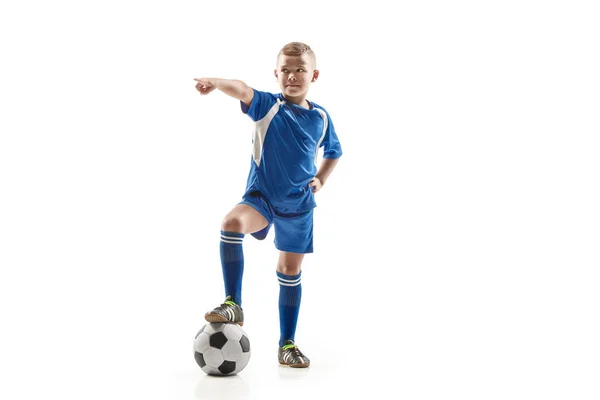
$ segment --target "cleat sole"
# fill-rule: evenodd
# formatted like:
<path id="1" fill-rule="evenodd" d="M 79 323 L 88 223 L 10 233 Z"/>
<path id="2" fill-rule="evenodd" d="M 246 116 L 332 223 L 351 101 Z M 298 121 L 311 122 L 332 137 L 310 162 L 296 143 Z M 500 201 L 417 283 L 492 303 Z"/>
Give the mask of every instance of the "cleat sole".
<path id="1" fill-rule="evenodd" d="M 221 315 L 217 314 L 211 314 L 209 313 L 205 315 L 205 319 L 207 322 L 216 323 L 227 323 L 234 322 L 229 320 Z M 243 326 L 243 321 L 238 321 L 240 322 L 236 322 L 239 326 Z"/>
<path id="2" fill-rule="evenodd" d="M 293 368 L 306 368 L 310 366 L 310 364 L 287 364 L 283 362 L 279 362 L 279 364 Z"/>

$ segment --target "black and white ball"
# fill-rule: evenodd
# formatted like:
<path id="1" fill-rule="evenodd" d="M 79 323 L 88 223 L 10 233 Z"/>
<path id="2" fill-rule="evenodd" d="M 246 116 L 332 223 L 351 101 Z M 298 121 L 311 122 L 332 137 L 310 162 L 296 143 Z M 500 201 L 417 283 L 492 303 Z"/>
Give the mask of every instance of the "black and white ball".
<path id="1" fill-rule="evenodd" d="M 250 343 L 247 335 L 239 325 L 234 323 L 206 323 L 196 335 L 194 340 L 195 360 L 204 372 L 210 375 L 234 375 L 240 372 L 247 366 L 250 356 Z"/>

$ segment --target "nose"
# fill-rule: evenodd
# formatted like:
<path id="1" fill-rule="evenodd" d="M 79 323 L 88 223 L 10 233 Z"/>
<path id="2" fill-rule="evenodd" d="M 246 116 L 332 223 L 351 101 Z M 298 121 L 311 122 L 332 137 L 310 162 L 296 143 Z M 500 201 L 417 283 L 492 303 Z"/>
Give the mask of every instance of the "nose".
<path id="1" fill-rule="evenodd" d="M 295 81 L 296 79 L 293 73 L 289 73 L 288 77 L 288 81 Z"/>

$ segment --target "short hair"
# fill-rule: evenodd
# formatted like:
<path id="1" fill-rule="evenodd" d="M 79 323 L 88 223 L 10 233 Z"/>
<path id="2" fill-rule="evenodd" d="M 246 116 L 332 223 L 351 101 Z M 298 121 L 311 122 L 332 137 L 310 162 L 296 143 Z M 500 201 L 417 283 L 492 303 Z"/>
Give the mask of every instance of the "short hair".
<path id="1" fill-rule="evenodd" d="M 305 54 L 309 56 L 313 62 L 315 68 L 316 66 L 316 57 L 313 51 L 310 46 L 304 43 L 300 42 L 290 42 L 283 47 L 278 54 L 278 59 L 281 54 L 288 56 L 301 56 Z"/>

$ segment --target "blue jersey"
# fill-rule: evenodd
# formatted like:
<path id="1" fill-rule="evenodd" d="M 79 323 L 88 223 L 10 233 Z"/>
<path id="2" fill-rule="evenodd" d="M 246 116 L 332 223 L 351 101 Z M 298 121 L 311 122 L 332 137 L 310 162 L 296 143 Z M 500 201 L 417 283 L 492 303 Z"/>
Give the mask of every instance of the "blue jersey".
<path id="1" fill-rule="evenodd" d="M 317 157 L 319 148 L 323 147 L 323 158 L 336 159 L 342 155 L 341 146 L 330 117 L 324 108 L 310 101 L 310 110 L 286 101 L 282 94 L 274 94 L 254 90 L 254 96 L 249 108 L 241 101 L 242 110 L 255 122 L 252 142 L 253 146 L 251 165 L 246 188 L 246 194 L 257 190 L 269 201 L 274 208 L 291 212 L 313 209 L 316 205 L 312 191 L 308 184 L 317 172 Z"/>

